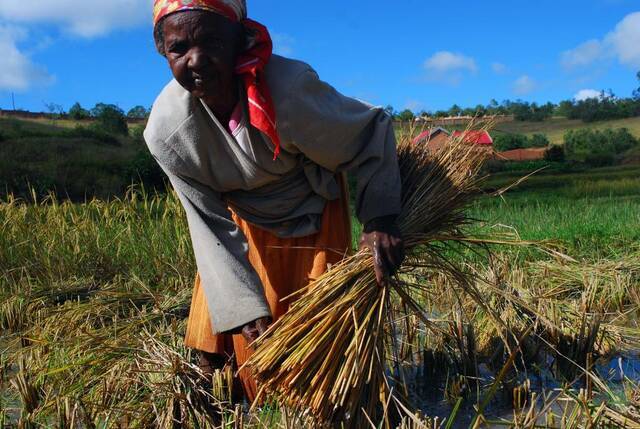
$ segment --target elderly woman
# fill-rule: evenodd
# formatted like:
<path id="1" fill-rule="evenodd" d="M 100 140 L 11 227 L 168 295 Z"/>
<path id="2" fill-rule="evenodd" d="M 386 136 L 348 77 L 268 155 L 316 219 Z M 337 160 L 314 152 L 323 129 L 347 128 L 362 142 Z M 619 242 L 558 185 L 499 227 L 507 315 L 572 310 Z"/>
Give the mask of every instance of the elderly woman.
<path id="1" fill-rule="evenodd" d="M 155 102 L 144 136 L 150 150 L 170 180 L 186 212 L 198 270 L 185 340 L 186 346 L 200 350 L 202 367 L 217 367 L 233 356 L 240 366 L 251 353 L 248 345 L 266 330 L 269 324 L 286 312 L 289 303 L 285 298 L 306 285 L 350 251 L 350 218 L 343 174 L 349 170 L 357 177 L 356 216 L 365 225 L 360 244 L 373 252 L 378 282 L 394 272 L 404 259 L 403 244 L 394 221 L 400 210 L 400 180 L 392 121 L 384 111 L 343 96 L 319 78 L 313 69 L 306 64 L 272 54 L 272 42 L 265 27 L 247 18 L 245 0 L 154 0 L 154 35 L 158 51 L 165 57 L 175 79 L 165 87 Z M 257 388 L 248 373 L 239 375 L 248 398 L 253 399 Z"/>

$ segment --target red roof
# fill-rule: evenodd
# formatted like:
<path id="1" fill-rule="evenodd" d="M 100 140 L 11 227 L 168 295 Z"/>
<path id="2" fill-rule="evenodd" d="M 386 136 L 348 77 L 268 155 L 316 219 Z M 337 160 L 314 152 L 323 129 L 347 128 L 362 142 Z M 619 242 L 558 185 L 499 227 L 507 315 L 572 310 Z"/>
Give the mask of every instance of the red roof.
<path id="1" fill-rule="evenodd" d="M 471 130 L 469 131 L 454 131 L 451 137 L 456 137 L 463 136 L 464 140 L 469 143 L 473 143 L 483 145 L 493 145 L 493 140 L 487 131 L 479 130 Z"/>
<path id="2" fill-rule="evenodd" d="M 426 140 L 427 142 L 440 133 L 444 133 L 448 135 L 449 135 L 449 132 L 443 128 L 439 127 L 435 127 L 437 128 L 430 128 L 424 131 L 412 141 L 414 142 L 412 143 L 416 144 L 420 143 Z"/>

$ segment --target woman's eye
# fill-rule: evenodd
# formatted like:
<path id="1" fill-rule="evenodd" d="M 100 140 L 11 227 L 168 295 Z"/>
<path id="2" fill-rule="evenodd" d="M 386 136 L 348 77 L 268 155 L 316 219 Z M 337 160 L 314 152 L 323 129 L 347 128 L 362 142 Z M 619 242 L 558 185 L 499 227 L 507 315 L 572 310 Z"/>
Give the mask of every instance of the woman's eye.
<path id="1" fill-rule="evenodd" d="M 187 51 L 187 47 L 185 43 L 176 42 L 178 43 L 174 43 L 169 46 L 169 52 L 176 54 L 181 54 Z"/>

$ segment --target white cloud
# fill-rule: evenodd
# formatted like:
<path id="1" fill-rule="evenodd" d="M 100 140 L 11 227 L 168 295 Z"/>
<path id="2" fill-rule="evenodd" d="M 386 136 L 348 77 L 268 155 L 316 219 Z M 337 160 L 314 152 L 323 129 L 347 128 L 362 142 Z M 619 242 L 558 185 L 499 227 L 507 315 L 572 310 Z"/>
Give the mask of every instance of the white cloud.
<path id="1" fill-rule="evenodd" d="M 30 0 L 26 1 L 4 0 L 0 2 L 0 18 L 13 22 L 26 23 L 39 23 L 56 24 L 69 33 L 84 37 L 93 37 L 103 35 L 115 29 L 128 28 L 141 24 L 146 21 L 151 22 L 152 6 L 152 0 L 46 0 Z"/>
<path id="2" fill-rule="evenodd" d="M 478 68 L 474 59 L 459 53 L 455 53 L 447 51 L 438 51 L 424 62 L 424 68 L 427 72 L 427 79 L 441 81 L 454 85 L 457 85 L 462 79 L 465 73 L 476 73 Z"/>
<path id="3" fill-rule="evenodd" d="M 477 66 L 474 59 L 463 55 L 459 53 L 454 53 L 446 51 L 435 52 L 435 54 L 424 62 L 425 69 L 435 72 L 441 72 L 439 73 L 461 70 L 467 70 L 473 72 L 477 72 Z"/>
<path id="4" fill-rule="evenodd" d="M 28 33 L 23 29 L 16 27 L 0 25 L 0 71 L 0 90 L 26 90 L 35 85 L 45 85 L 53 82 L 56 79 L 48 73 L 45 68 L 33 63 L 30 58 L 19 50 L 17 43 L 25 39 Z"/>
<path id="5" fill-rule="evenodd" d="M 524 95 L 528 94 L 532 92 L 536 89 L 537 85 L 535 81 L 527 75 L 523 75 L 516 80 L 513 84 L 513 90 L 516 94 L 520 95 Z"/>
<path id="6" fill-rule="evenodd" d="M 605 44 L 612 47 L 619 61 L 623 64 L 635 67 L 640 67 L 640 12 L 636 12 L 628 15 L 617 25 L 614 31 L 607 35 Z"/>
<path id="7" fill-rule="evenodd" d="M 498 62 L 493 62 L 495 63 L 492 63 L 491 67 L 494 73 L 499 74 L 503 74 L 507 72 L 507 68 L 506 65 L 503 64 Z"/>
<path id="8" fill-rule="evenodd" d="M 580 45 L 574 49 L 563 52 L 561 56 L 561 62 L 564 68 L 570 69 L 591 64 L 603 55 L 603 47 L 601 42 L 597 40 L 590 40 Z"/>
<path id="9" fill-rule="evenodd" d="M 271 33 L 274 49 L 274 53 L 284 56 L 289 56 L 293 55 L 294 50 L 293 46 L 295 45 L 296 41 L 293 37 L 287 34 L 281 33 Z"/>
<path id="10" fill-rule="evenodd" d="M 575 94 L 574 99 L 577 101 L 581 101 L 593 98 L 601 98 L 602 93 L 599 91 L 592 89 L 582 89 Z"/>
<path id="11" fill-rule="evenodd" d="M 561 63 L 567 69 L 571 69 L 590 65 L 599 60 L 610 58 L 615 58 L 622 64 L 634 67 L 640 67 L 640 12 L 635 12 L 628 15 L 621 20 L 612 31 L 605 35 L 602 40 L 590 40 L 571 50 L 563 52 L 561 56 Z"/>

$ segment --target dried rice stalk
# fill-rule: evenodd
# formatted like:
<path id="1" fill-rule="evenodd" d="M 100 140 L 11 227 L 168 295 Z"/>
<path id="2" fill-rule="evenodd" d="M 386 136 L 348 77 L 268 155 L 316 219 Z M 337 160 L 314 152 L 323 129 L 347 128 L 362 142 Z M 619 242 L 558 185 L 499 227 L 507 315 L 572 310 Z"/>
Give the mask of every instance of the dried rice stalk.
<path id="1" fill-rule="evenodd" d="M 470 222 L 464 210 L 477 194 L 480 168 L 487 155 L 462 137 L 454 139 L 437 153 L 429 153 L 426 145 L 413 145 L 408 136 L 399 143 L 398 152 L 403 184 L 402 212 L 398 220 L 405 242 L 407 257 L 400 273 L 383 288 L 377 285 L 369 252 L 361 251 L 346 259 L 311 284 L 291 307 L 288 313 L 274 324 L 256 343 L 256 351 L 248 363 L 261 386 L 261 394 L 271 393 L 299 411 L 307 410 L 320 423 L 341 422 L 350 427 L 366 427 L 368 421 L 380 421 L 382 406 L 390 397 L 392 381 L 385 378 L 386 363 L 394 357 L 397 336 L 388 332 L 395 324 L 389 322 L 392 303 L 399 297 L 405 310 L 419 315 L 428 328 L 437 329 L 426 317 L 419 303 L 412 298 L 414 292 L 429 286 L 405 282 L 402 274 L 417 268 L 439 270 L 479 305 L 484 307 L 482 299 L 465 270 L 444 258 L 453 243 L 465 243 L 463 227 Z"/>

